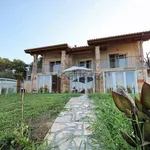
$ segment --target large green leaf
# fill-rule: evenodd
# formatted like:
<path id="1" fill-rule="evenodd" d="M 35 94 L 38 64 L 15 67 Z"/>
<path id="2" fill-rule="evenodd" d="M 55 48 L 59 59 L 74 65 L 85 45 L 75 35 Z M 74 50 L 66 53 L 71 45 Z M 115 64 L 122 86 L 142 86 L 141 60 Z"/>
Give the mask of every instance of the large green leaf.
<path id="1" fill-rule="evenodd" d="M 144 82 L 142 89 L 140 101 L 143 106 L 149 110 L 150 108 L 150 85 L 148 83 Z"/>
<path id="2" fill-rule="evenodd" d="M 121 132 L 121 134 L 124 140 L 130 145 L 134 147 L 137 147 L 137 145 L 135 140 L 136 139 L 130 136 L 126 133 L 125 132 Z"/>
<path id="3" fill-rule="evenodd" d="M 138 110 L 137 109 L 137 114 L 139 121 L 143 121 L 150 120 L 150 118 L 144 113 Z"/>
<path id="4" fill-rule="evenodd" d="M 138 99 L 137 98 L 136 96 L 134 99 L 134 101 L 136 106 L 138 110 L 142 112 L 142 105 Z"/>
<path id="5" fill-rule="evenodd" d="M 143 107 L 142 112 L 145 113 L 150 119 L 150 112 L 147 108 Z"/>
<path id="6" fill-rule="evenodd" d="M 143 125 L 144 136 L 145 140 L 146 141 L 150 142 L 150 122 L 148 121 L 146 121 Z"/>
<path id="7" fill-rule="evenodd" d="M 123 112 L 127 115 L 129 114 L 129 111 L 133 113 L 134 112 L 134 108 L 130 100 L 126 97 L 116 92 L 112 92 L 112 96 L 116 106 L 119 110 Z"/>
<path id="8" fill-rule="evenodd" d="M 150 119 L 147 114 L 143 112 L 143 107 L 139 100 L 135 97 L 134 99 L 135 103 L 135 104 L 137 108 L 136 113 L 137 111 L 137 115 L 140 121 L 146 120 L 150 120 Z"/>

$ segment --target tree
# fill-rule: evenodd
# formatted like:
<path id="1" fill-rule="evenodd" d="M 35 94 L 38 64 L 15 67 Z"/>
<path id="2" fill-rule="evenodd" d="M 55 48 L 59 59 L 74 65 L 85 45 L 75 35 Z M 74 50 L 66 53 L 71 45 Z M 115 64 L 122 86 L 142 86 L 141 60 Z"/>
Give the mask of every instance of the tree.
<path id="1" fill-rule="evenodd" d="M 18 59 L 14 59 L 12 63 L 12 68 L 14 72 L 14 75 L 17 80 L 17 93 L 21 92 L 20 91 L 21 85 L 21 80 L 22 82 L 25 78 L 26 74 L 26 64 L 22 61 Z"/>
<path id="2" fill-rule="evenodd" d="M 21 82 L 22 81 L 25 79 L 26 75 L 26 66 L 27 66 L 23 61 L 18 59 L 14 59 L 13 61 L 8 60 L 10 59 L 4 58 L 0 58 L 0 77 L 3 78 L 13 78 L 17 80 L 17 92 L 20 92 Z"/>
<path id="3" fill-rule="evenodd" d="M 12 71 L 14 71 L 14 75 L 16 79 L 23 80 L 24 80 L 24 79 L 26 75 L 26 67 L 27 65 L 22 61 L 18 59 L 14 59 L 12 63 Z"/>
<path id="4" fill-rule="evenodd" d="M 146 65 L 148 68 L 149 70 L 150 66 L 150 55 L 149 57 L 150 53 L 149 51 L 147 54 L 146 52 L 146 58 L 144 60 L 146 64 Z"/>
<path id="5" fill-rule="evenodd" d="M 10 71 L 12 66 L 12 63 L 9 59 L 5 58 L 1 58 L 0 56 L 0 72 L 3 72 Z"/>
<path id="6" fill-rule="evenodd" d="M 37 67 L 37 69 L 42 69 L 42 62 L 43 60 L 42 56 L 38 58 Z M 32 71 L 33 61 L 30 65 L 30 66 L 29 70 Z"/>
<path id="7" fill-rule="evenodd" d="M 14 79 L 15 78 L 12 71 L 11 72 L 12 67 L 12 63 L 9 59 L 5 58 L 1 58 L 0 56 L 0 78 L 10 78 Z"/>

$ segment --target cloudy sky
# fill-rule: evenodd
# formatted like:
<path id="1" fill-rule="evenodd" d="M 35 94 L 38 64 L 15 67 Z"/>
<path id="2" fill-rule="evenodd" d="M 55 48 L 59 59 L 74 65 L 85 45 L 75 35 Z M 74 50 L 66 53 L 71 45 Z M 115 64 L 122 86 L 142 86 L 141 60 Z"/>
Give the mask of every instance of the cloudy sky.
<path id="1" fill-rule="evenodd" d="M 3 57 L 11 59 L 17 58 L 29 63 L 32 61 L 32 56 L 24 53 L 24 49 L 32 48 L 36 47 L 52 45 L 56 44 L 67 43 L 71 46 L 78 45 L 76 46 L 86 45 L 88 39 L 114 35 L 130 33 L 150 30 L 150 0 L 0 0 L 0 57 Z M 150 51 L 150 42 L 144 42 L 144 51 Z"/>

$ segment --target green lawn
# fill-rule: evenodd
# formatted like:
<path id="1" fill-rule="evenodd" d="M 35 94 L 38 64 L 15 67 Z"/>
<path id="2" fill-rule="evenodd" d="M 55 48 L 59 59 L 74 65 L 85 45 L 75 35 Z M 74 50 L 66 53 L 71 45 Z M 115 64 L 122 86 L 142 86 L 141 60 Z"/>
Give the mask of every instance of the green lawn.
<path id="1" fill-rule="evenodd" d="M 93 99 L 94 101 L 96 117 L 97 118 L 93 126 L 94 130 L 94 138 L 102 145 L 102 149 L 105 150 L 128 150 L 128 149 L 132 150 L 132 147 L 128 146 L 121 136 L 120 131 L 121 130 L 129 132 L 131 128 L 130 120 L 129 122 L 126 117 L 126 116 L 121 113 L 116 107 L 110 94 L 89 94 L 89 98 Z"/>
<path id="2" fill-rule="evenodd" d="M 34 138 L 40 138 L 39 137 L 43 138 L 48 130 L 48 129 L 52 123 L 51 123 L 58 114 L 64 107 L 70 98 L 74 96 L 79 96 L 76 94 L 25 94 L 24 103 L 24 120 L 26 124 L 30 125 L 33 129 L 34 132 L 37 132 L 38 136 L 36 137 L 36 134 Z M 21 123 L 21 95 L 19 94 L 13 94 L 11 95 L 7 95 L 7 97 L 1 96 L 0 97 L 0 138 L 1 138 L 5 135 L 11 133 L 17 125 Z"/>

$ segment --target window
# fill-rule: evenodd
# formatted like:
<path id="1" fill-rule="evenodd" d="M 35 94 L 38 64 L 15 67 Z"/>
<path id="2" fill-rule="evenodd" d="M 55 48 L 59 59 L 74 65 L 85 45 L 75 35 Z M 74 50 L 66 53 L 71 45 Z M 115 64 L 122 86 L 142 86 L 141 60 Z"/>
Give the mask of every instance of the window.
<path id="1" fill-rule="evenodd" d="M 91 68 L 91 60 L 87 60 L 85 61 L 81 61 L 79 62 L 79 66 L 89 68 Z"/>
<path id="2" fill-rule="evenodd" d="M 60 72 L 61 68 L 61 61 L 53 61 L 55 62 L 50 62 L 50 72 Z"/>
<path id="3" fill-rule="evenodd" d="M 126 54 L 120 54 L 122 55 L 116 54 L 111 54 L 113 55 L 109 55 L 110 68 L 114 68 L 125 67 L 127 66 L 127 63 Z"/>
<path id="4" fill-rule="evenodd" d="M 136 78 L 135 76 L 135 72 L 133 71 L 118 71 L 114 72 L 105 72 L 105 91 L 107 92 L 111 92 L 113 90 L 117 90 L 118 88 L 118 86 L 123 86 L 124 89 L 125 87 L 125 91 L 126 89 L 128 93 L 137 93 L 137 88 L 138 88 L 136 84 L 137 84 Z"/>

